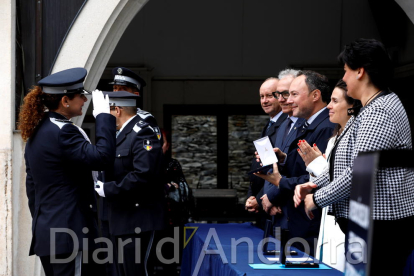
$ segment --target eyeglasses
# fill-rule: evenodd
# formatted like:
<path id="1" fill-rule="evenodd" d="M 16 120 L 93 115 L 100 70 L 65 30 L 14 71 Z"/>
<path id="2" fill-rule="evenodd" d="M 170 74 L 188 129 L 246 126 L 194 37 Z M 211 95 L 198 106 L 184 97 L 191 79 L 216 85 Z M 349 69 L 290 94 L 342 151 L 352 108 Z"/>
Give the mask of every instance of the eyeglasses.
<path id="1" fill-rule="evenodd" d="M 287 91 L 277 92 L 279 91 L 272 92 L 272 93 L 274 97 L 274 98 L 278 99 L 281 95 L 282 97 L 282 98 L 287 100 L 289 97 L 289 91 L 285 90 Z"/>

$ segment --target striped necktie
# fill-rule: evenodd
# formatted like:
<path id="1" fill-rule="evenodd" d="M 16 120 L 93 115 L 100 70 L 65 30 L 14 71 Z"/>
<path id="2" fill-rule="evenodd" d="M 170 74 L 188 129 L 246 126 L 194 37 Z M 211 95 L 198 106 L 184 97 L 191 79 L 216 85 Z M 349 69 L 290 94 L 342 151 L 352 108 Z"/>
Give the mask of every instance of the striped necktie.
<path id="1" fill-rule="evenodd" d="M 285 141 L 287 136 L 288 136 L 289 133 L 291 128 L 292 120 L 289 118 L 285 119 L 287 120 L 287 123 L 283 138 L 282 143 L 284 144 Z"/>
<path id="2" fill-rule="evenodd" d="M 275 122 L 271 120 L 270 120 L 267 127 L 265 134 L 267 136 L 271 127 Z"/>

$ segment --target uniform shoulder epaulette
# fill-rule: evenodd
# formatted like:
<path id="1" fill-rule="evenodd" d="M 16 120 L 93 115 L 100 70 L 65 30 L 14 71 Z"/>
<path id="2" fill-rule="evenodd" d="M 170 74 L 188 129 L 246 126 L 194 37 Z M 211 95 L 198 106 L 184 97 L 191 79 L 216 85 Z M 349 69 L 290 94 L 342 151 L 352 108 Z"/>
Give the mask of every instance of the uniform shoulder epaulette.
<path id="1" fill-rule="evenodd" d="M 139 120 L 133 128 L 133 130 L 137 133 L 142 129 L 148 127 L 149 127 L 153 130 L 151 126 L 150 127 L 149 123 L 142 120 L 140 120 L 140 122 Z"/>
<path id="2" fill-rule="evenodd" d="M 146 127 L 150 124 L 149 123 L 142 120 L 141 120 L 139 121 L 138 121 L 136 125 L 142 128 L 145 127 Z"/>
<path id="3" fill-rule="evenodd" d="M 53 118 L 54 117 L 50 118 L 50 121 L 61 129 L 62 129 L 63 126 L 68 124 L 72 124 L 74 123 L 69 120 L 65 119 L 61 119 Z"/>
<path id="4" fill-rule="evenodd" d="M 137 115 L 139 115 L 142 119 L 146 119 L 148 117 L 155 117 L 150 113 L 141 109 L 138 109 L 137 111 Z"/>
<path id="5" fill-rule="evenodd" d="M 71 120 L 63 119 L 59 119 L 55 118 L 55 121 L 65 123 L 69 123 L 73 124 L 73 122 L 69 121 Z"/>

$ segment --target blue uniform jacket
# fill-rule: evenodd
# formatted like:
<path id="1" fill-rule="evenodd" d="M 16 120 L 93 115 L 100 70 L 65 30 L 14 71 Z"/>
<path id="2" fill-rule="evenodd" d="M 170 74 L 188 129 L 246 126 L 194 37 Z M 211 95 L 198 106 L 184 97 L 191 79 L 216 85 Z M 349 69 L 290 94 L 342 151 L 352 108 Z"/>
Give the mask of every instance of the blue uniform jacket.
<path id="1" fill-rule="evenodd" d="M 92 170 L 103 170 L 112 166 L 115 156 L 115 118 L 108 114 L 99 114 L 96 119 L 96 145 L 92 145 L 85 138 L 78 127 L 74 125 L 63 116 L 54 112 L 48 112 L 36 128 L 36 131 L 28 141 L 25 150 L 26 172 L 26 190 L 31 214 L 33 219 L 32 226 L 32 240 L 30 250 L 30 255 L 46 256 L 56 254 L 72 253 L 77 248 L 82 251 L 84 238 L 88 238 L 90 243 L 94 245 L 93 239 L 97 237 L 96 210 L 96 204 Z M 51 251 L 51 233 L 54 228 L 66 228 L 74 237 L 67 233 L 55 232 L 55 252 Z M 89 228 L 86 234 L 81 231 L 85 227 Z"/>
<path id="2" fill-rule="evenodd" d="M 163 140 L 161 131 L 154 116 L 150 113 L 141 109 L 138 108 L 137 112 L 137 116 L 141 117 L 141 120 L 147 123 L 151 126 L 160 142 L 163 143 Z M 102 221 L 108 221 L 108 203 L 106 199 L 107 198 L 101 197 L 99 199 L 99 219 Z M 99 180 L 106 182 L 105 175 L 104 175 L 100 173 L 99 176 Z"/>
<path id="3" fill-rule="evenodd" d="M 158 138 L 156 133 L 149 123 L 144 121 L 137 115 L 127 124 L 116 139 L 116 158 L 114 163 L 114 167 L 110 170 L 106 171 L 104 189 L 105 197 L 108 202 L 109 211 L 108 213 L 110 233 L 116 236 L 137 233 L 135 232 L 136 226 L 140 228 L 142 232 L 161 229 L 165 226 L 164 210 L 165 212 L 164 193 L 162 179 L 162 165 L 163 160 L 162 145 Z"/>

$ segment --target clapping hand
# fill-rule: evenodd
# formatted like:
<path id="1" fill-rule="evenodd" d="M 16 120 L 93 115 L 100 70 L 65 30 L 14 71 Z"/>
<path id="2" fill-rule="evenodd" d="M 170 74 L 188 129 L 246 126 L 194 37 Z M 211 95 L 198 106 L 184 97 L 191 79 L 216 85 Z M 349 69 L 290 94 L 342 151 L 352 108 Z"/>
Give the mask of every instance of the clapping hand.
<path id="1" fill-rule="evenodd" d="M 311 182 L 309 182 L 302 184 L 298 185 L 295 187 L 294 198 L 293 197 L 295 207 L 297 208 L 300 205 L 301 201 L 305 199 L 305 197 L 311 193 L 313 189 L 317 187 L 317 185 Z"/>
<path id="2" fill-rule="evenodd" d="M 317 157 L 322 156 L 322 153 L 314 143 L 312 148 L 309 144 L 308 144 L 306 140 L 299 140 L 298 147 L 299 147 L 297 150 L 299 154 L 302 158 L 305 163 L 306 168 L 311 162 L 317 158 Z"/>

